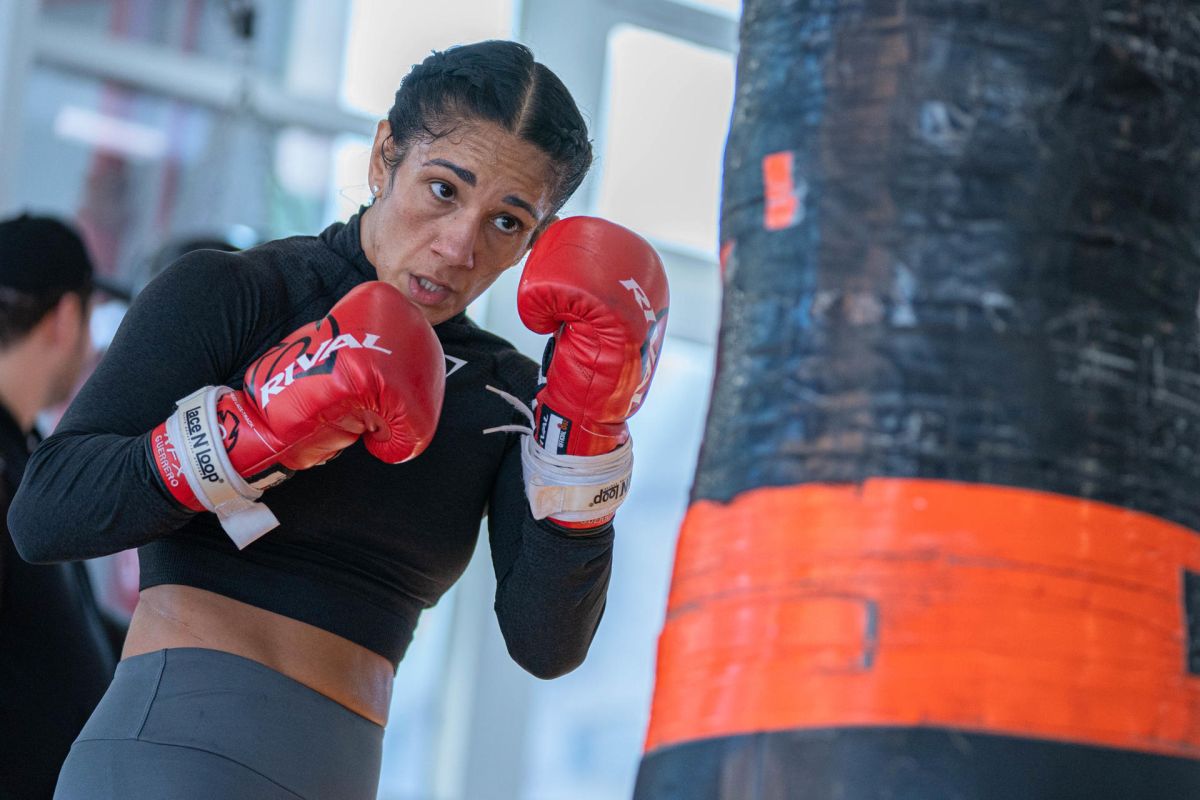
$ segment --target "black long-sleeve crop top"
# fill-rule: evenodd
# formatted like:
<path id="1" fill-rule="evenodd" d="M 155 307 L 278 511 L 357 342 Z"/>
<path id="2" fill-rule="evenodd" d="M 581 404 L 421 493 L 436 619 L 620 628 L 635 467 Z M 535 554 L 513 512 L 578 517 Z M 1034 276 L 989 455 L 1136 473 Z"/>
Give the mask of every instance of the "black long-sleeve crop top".
<path id="1" fill-rule="evenodd" d="M 524 497 L 517 434 L 481 432 L 486 428 L 523 421 L 505 401 L 484 387 L 490 384 L 528 401 L 536 390 L 537 366 L 505 341 L 477 327 L 464 313 L 434 327 L 448 359 L 445 403 L 434 440 L 422 455 L 402 465 L 384 465 L 358 444 L 324 465 L 298 473 L 263 497 L 282 524 L 239 553 L 212 515 L 184 510 L 164 491 L 148 453 L 149 432 L 172 412 L 176 400 L 205 385 L 240 387 L 246 366 L 291 331 L 324 315 L 349 289 L 377 275 L 360 247 L 358 215 L 313 237 L 288 237 L 239 253 L 200 251 L 185 256 L 139 294 L 101 364 L 72 404 L 56 431 L 34 453 L 8 519 L 21 556 L 35 563 L 87 558 L 138 546 L 142 587 L 171 583 L 200 587 L 320 627 L 369 648 L 397 664 L 408 646 L 421 609 L 431 607 L 463 572 L 473 551 L 482 519 L 486 513 L 497 584 L 495 609 L 511 655 L 528 671 L 545 678 L 564 673 L 582 662 L 602 613 L 611 569 L 612 526 L 580 538 L 532 518 Z"/>

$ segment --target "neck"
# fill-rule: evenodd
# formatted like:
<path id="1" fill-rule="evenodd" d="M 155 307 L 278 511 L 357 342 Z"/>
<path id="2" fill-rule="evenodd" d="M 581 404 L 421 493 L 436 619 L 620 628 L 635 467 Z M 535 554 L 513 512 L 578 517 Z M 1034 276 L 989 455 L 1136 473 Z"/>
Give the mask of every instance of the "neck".
<path id="1" fill-rule="evenodd" d="M 44 368 L 45 360 L 38 358 L 36 354 L 24 341 L 0 353 L 0 401 L 24 432 L 32 431 L 38 413 L 44 407 L 49 385 L 48 376 Z"/>

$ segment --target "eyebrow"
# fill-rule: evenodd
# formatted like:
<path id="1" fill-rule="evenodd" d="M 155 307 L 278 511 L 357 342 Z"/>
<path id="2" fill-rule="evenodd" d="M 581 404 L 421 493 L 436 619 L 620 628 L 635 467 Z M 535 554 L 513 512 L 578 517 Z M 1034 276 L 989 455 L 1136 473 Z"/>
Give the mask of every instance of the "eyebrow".
<path id="1" fill-rule="evenodd" d="M 525 210 L 535 222 L 540 222 L 541 220 L 530 204 L 518 197 L 513 195 L 508 195 L 503 198 L 504 202 Z"/>
<path id="2" fill-rule="evenodd" d="M 462 181 L 473 187 L 477 185 L 477 177 L 474 172 L 442 158 L 437 158 L 424 162 L 424 166 L 436 165 L 450 170 Z M 541 222 L 540 218 L 533 208 L 531 204 L 515 195 L 508 195 L 503 198 L 504 202 L 526 211 L 535 222 Z"/>
<path id="3" fill-rule="evenodd" d="M 474 172 L 441 158 L 436 158 L 424 163 L 424 166 L 436 165 L 444 167 L 455 173 L 457 177 L 472 187 L 476 186 L 477 182 L 477 178 Z"/>

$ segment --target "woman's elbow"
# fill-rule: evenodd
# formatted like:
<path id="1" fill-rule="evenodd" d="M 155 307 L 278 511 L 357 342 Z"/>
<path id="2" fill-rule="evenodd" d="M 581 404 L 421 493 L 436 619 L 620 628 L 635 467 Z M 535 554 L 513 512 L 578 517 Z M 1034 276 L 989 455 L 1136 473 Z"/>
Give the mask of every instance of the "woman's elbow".
<path id="1" fill-rule="evenodd" d="M 34 564 L 49 564 L 69 560 L 60 543 L 47 533 L 55 528 L 54 522 L 45 518 L 53 512 L 47 511 L 32 517 L 23 511 L 22 507 L 14 503 L 9 509 L 7 520 L 9 532 L 17 552 L 24 561 Z"/>
<path id="2" fill-rule="evenodd" d="M 559 625 L 560 635 L 552 636 L 538 626 L 530 626 L 526 624 L 506 625 L 502 622 L 501 629 L 509 655 L 525 671 L 542 680 L 548 680 L 563 676 L 580 666 L 586 657 L 596 630 L 573 629 L 567 632 Z"/>
<path id="3" fill-rule="evenodd" d="M 7 525 L 16 549 L 23 560 L 35 564 L 48 564 L 74 560 L 87 556 L 74 552 L 77 541 L 76 530 L 80 520 L 72 520 L 69 506 L 57 492 L 31 479 L 28 471 L 13 497 L 7 512 Z"/>
<path id="4" fill-rule="evenodd" d="M 550 652 L 549 648 L 531 648 L 523 651 L 515 648 L 510 644 L 508 648 L 509 654 L 520 667 L 533 676 L 542 680 L 551 680 L 570 673 L 582 664 L 586 656 L 586 652 L 565 654 L 557 652 Z"/>

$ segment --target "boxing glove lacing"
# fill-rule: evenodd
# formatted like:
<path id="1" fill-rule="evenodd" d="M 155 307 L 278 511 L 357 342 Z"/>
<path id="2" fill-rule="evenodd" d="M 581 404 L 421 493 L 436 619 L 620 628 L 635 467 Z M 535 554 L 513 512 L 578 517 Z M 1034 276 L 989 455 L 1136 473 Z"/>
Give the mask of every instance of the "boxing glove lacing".
<path id="1" fill-rule="evenodd" d="M 575 456 L 552 453 L 537 443 L 534 435 L 534 412 L 514 395 L 489 385 L 487 389 L 503 398 L 529 420 L 529 427 L 518 425 L 504 425 L 485 429 L 482 433 L 509 432 L 522 434 L 522 463 L 526 491 L 533 517 L 539 520 L 549 517 L 562 521 L 581 522 L 604 518 L 612 514 L 623 502 L 628 492 L 633 462 L 631 442 L 627 442 L 610 453 L 586 456 Z"/>
<path id="2" fill-rule="evenodd" d="M 206 509 L 216 514 L 222 527 L 240 550 L 279 524 L 277 518 L 264 504 L 256 502 L 263 492 L 245 481 L 233 467 L 224 446 L 216 409 L 218 398 L 233 390 L 223 386 L 207 386 L 178 401 L 176 410 L 166 421 L 167 438 L 181 451 L 182 472 L 195 496 Z"/>

